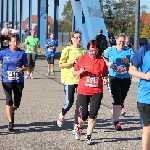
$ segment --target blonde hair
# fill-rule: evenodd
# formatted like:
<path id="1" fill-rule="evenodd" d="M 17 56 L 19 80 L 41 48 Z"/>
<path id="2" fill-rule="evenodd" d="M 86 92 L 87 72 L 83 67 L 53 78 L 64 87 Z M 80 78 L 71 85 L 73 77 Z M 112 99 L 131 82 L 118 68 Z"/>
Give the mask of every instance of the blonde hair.
<path id="1" fill-rule="evenodd" d="M 79 33 L 80 34 L 82 33 L 79 31 L 74 31 L 70 33 L 69 41 L 69 45 L 73 45 L 71 38 L 73 38 L 75 34 Z"/>
<path id="2" fill-rule="evenodd" d="M 117 35 L 116 38 L 117 39 L 120 37 L 126 38 L 126 35 L 123 33 L 121 33 Z"/>

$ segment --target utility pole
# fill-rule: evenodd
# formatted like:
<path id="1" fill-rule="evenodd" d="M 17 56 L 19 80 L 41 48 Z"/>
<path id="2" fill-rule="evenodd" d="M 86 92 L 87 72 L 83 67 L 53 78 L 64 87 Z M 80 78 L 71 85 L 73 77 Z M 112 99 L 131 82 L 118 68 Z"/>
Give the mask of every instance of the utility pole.
<path id="1" fill-rule="evenodd" d="M 136 0 L 135 16 L 135 31 L 134 40 L 134 44 L 135 50 L 138 50 L 139 46 L 139 41 L 140 35 L 139 34 L 140 20 L 140 0 Z"/>

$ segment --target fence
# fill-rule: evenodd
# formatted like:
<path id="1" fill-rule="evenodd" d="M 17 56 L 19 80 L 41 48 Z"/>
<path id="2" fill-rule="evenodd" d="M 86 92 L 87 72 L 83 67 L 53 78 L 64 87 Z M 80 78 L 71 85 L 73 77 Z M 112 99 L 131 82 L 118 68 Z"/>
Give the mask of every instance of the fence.
<path id="1" fill-rule="evenodd" d="M 59 45 L 65 46 L 68 45 L 69 41 L 69 33 L 71 32 L 59 32 L 58 35 L 58 39 Z M 141 46 L 145 45 L 150 44 L 150 39 L 142 38 L 140 38 L 139 41 L 139 45 Z M 132 37 L 130 37 L 130 40 L 133 45 L 134 45 L 134 38 Z M 23 36 L 23 40 L 24 40 L 26 36 L 24 33 Z"/>

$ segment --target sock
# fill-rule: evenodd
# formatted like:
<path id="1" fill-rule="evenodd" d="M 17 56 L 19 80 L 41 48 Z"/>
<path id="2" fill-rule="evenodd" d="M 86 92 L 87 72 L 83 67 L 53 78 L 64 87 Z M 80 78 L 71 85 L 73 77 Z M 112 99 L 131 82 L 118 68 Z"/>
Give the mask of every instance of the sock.
<path id="1" fill-rule="evenodd" d="M 113 118 L 114 122 L 117 121 L 119 121 L 119 119 L 121 112 L 121 105 L 113 105 Z"/>

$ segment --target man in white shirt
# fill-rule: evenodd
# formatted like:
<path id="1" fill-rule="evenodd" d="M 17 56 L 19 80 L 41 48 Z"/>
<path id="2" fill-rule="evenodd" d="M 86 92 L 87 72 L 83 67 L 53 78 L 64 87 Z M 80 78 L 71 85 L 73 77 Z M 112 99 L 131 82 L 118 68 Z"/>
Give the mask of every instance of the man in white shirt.
<path id="1" fill-rule="evenodd" d="M 5 32 L 8 32 L 9 34 L 10 30 L 8 24 L 8 22 L 5 22 L 4 27 L 1 31 L 2 36 Z"/>
<path id="2" fill-rule="evenodd" d="M 11 31 L 11 34 L 19 34 L 19 29 L 18 31 L 17 26 L 14 26 L 14 29 L 11 29 L 10 33 Z"/>

